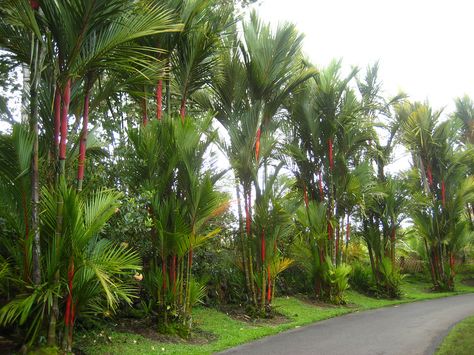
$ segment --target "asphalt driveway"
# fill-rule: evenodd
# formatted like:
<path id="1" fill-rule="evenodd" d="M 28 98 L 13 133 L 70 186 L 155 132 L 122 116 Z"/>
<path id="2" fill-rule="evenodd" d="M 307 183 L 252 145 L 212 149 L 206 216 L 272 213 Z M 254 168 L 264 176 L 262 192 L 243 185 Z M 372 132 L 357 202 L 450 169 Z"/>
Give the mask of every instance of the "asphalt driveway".
<path id="1" fill-rule="evenodd" d="M 474 294 L 466 294 L 439 299 L 417 302 L 350 314 L 330 319 L 275 335 L 222 352 L 221 354 L 266 354 L 270 355 L 289 354 L 342 354 L 346 355 L 369 354 L 433 354 L 435 350 L 454 324 L 469 316 L 474 314 Z"/>

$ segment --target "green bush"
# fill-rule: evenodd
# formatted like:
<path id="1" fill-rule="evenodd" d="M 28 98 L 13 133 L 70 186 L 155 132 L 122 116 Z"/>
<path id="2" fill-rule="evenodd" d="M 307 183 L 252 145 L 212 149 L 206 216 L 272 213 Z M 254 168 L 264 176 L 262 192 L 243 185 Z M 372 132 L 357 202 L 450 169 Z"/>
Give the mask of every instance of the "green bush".
<path id="1" fill-rule="evenodd" d="M 362 293 L 366 294 L 373 295 L 375 286 L 376 287 L 375 283 L 370 266 L 359 262 L 356 262 L 352 267 L 352 271 L 349 277 L 349 282 L 352 288 Z"/>
<path id="2" fill-rule="evenodd" d="M 380 277 L 378 290 L 381 294 L 383 296 L 390 298 L 398 298 L 402 295 L 401 288 L 401 282 L 403 277 L 396 266 L 393 266 L 389 258 L 383 258 L 380 267 Z"/>
<path id="3" fill-rule="evenodd" d="M 325 271 L 325 280 L 330 286 L 330 290 L 329 299 L 331 303 L 338 304 L 346 304 L 345 292 L 349 287 L 349 275 L 351 272 L 351 268 L 348 264 L 343 264 L 336 266 L 328 258 L 327 263 L 327 268 Z"/>
<path id="4" fill-rule="evenodd" d="M 377 279 L 375 278 L 370 266 L 362 263 L 355 263 L 351 272 L 349 281 L 351 286 L 356 290 L 370 296 L 386 298 L 399 298 L 401 295 L 401 282 L 403 277 L 400 273 L 398 268 L 392 266 L 392 264 L 389 258 L 382 258 L 379 267 L 379 271 Z"/>

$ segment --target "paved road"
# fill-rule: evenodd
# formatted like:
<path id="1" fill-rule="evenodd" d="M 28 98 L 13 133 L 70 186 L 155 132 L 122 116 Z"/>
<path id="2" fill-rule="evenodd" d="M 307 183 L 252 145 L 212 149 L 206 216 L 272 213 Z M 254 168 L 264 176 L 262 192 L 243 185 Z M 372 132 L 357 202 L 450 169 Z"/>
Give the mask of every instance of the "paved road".
<path id="1" fill-rule="evenodd" d="M 305 327 L 295 329 L 222 352 L 221 354 L 269 354 L 274 355 L 285 354 L 342 354 L 346 355 L 369 354 L 398 354 L 402 355 L 415 354 L 433 354 L 437 347 L 453 325 L 470 315 L 474 314 L 474 293 L 452 297 L 406 304 L 368 311 L 353 313 L 319 322 Z"/>

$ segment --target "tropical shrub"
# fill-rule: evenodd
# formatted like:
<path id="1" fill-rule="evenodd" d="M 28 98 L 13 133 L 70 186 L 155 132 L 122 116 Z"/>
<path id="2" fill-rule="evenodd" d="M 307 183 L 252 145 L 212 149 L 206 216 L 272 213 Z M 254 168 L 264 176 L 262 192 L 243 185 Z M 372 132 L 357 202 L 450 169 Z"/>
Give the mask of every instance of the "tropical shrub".
<path id="1" fill-rule="evenodd" d="M 102 238 L 100 234 L 106 222 L 116 211 L 119 205 L 120 194 L 106 190 L 100 190 L 86 197 L 72 189 L 61 183 L 59 190 L 42 189 L 43 198 L 41 208 L 42 221 L 41 230 L 42 257 L 41 261 L 42 283 L 34 286 L 28 279 L 24 280 L 11 276 L 8 281 L 17 285 L 18 292 L 0 309 L 0 326 L 16 324 L 26 330 L 25 339 L 31 346 L 40 336 L 58 339 L 68 350 L 72 349 L 75 322 L 82 317 L 108 316 L 116 310 L 123 301 L 130 304 L 137 293 L 137 287 L 132 277 L 135 272 L 141 268 L 139 255 L 134 251 Z M 60 233 L 57 233 L 57 214 L 60 207 L 64 217 L 62 221 Z M 14 264 L 11 266 L 17 270 L 22 265 Z M 61 196 L 62 205 L 57 204 L 58 196 Z"/>
<path id="2" fill-rule="evenodd" d="M 374 290 L 375 284 L 371 269 L 369 265 L 366 265 L 360 262 L 355 262 L 357 263 L 352 264 L 352 271 L 349 277 L 349 283 L 353 289 L 366 294 L 372 294 Z"/>
<path id="3" fill-rule="evenodd" d="M 335 304 L 346 304 L 345 292 L 349 287 L 349 276 L 351 272 L 351 266 L 345 264 L 341 264 L 337 266 L 333 264 L 329 259 L 325 264 L 324 277 L 325 281 L 329 286 L 329 295 L 328 297 L 331 302 Z"/>

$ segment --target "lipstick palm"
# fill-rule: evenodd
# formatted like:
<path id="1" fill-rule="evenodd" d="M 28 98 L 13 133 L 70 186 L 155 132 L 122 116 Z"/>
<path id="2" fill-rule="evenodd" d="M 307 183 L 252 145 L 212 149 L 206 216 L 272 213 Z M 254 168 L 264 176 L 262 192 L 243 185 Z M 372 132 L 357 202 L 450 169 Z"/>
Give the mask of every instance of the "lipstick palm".
<path id="1" fill-rule="evenodd" d="M 57 331 L 57 326 L 47 328 L 49 319 L 59 320 L 64 318 L 65 331 L 63 341 L 65 350 L 70 350 L 72 345 L 74 322 L 77 317 L 99 312 L 110 312 L 117 308 L 119 301 L 130 302 L 135 293 L 135 287 L 128 281 L 123 281 L 123 277 L 140 268 L 138 255 L 134 251 L 124 249 L 100 237 L 100 233 L 105 223 L 115 212 L 119 204 L 119 194 L 105 190 L 92 193 L 87 199 L 62 183 L 58 189 L 42 189 L 43 200 L 40 206 L 42 259 L 40 259 L 42 272 L 40 284 L 32 284 L 29 280 L 29 268 L 31 264 L 31 238 L 23 236 L 28 230 L 26 214 L 30 210 L 22 203 L 22 186 L 28 181 L 33 140 L 23 127 L 15 126 L 12 137 L 1 137 L 0 142 L 2 160 L 0 177 L 1 201 L 2 211 L 11 234 L 1 234 L 2 255 L 9 254 L 10 280 L 12 293 L 8 301 L 0 311 L 0 325 L 16 324 L 25 329 L 25 341 L 30 345 L 48 332 Z M 57 194 L 62 194 L 63 224 L 59 235 L 56 228 L 57 208 Z M 13 272 L 23 274 L 27 270 L 26 279 L 15 277 Z M 57 335 L 49 333 L 48 338 L 57 339 Z M 55 297 L 59 299 L 57 303 L 50 301 Z"/>
<path id="2" fill-rule="evenodd" d="M 139 184 L 138 192 L 146 196 L 150 196 L 148 208 L 152 224 L 150 236 L 153 248 L 153 259 L 145 272 L 145 281 L 153 298 L 157 301 L 160 313 L 167 324 L 170 314 L 185 322 L 191 321 L 192 307 L 196 300 L 195 295 L 198 288 L 192 274 L 193 252 L 202 244 L 219 233 L 220 229 L 208 229 L 208 223 L 225 211 L 228 205 L 227 199 L 215 188 L 214 184 L 221 174 L 212 174 L 210 170 L 204 168 L 206 162 L 205 155 L 216 134 L 210 129 L 210 119 L 196 119 L 183 122 L 177 120 L 155 121 L 130 134 L 130 139 L 138 160 L 133 170 L 137 171 L 136 179 Z"/>
<path id="3" fill-rule="evenodd" d="M 465 205 L 472 203 L 472 180 L 468 176 L 472 162 L 472 151 L 463 149 L 458 143 L 459 139 L 459 126 L 457 121 L 450 120 L 439 123 L 440 111 L 434 112 L 428 104 L 414 104 L 406 103 L 398 108 L 398 116 L 402 124 L 402 141 L 412 154 L 414 169 L 418 178 L 412 180 L 413 188 L 423 187 L 423 192 L 416 193 L 411 214 L 417 231 L 425 243 L 434 288 L 443 288 L 452 289 L 454 285 L 454 261 L 459 244 L 456 240 L 462 238 L 465 223 L 467 223 L 470 212 L 466 213 Z"/>
<path id="4" fill-rule="evenodd" d="M 297 87 L 314 75 L 315 71 L 304 67 L 300 52 L 302 38 L 293 25 L 286 24 L 273 31 L 257 17 L 256 13 L 252 11 L 249 21 L 243 24 L 243 37 L 241 41 L 224 41 L 225 46 L 220 56 L 221 69 L 212 83 L 212 89 L 215 94 L 211 100 L 211 105 L 217 113 L 217 118 L 229 134 L 229 142 L 224 145 L 236 178 L 240 186 L 236 187 L 239 194 L 242 190 L 243 208 L 239 197 L 239 210 L 246 214 L 240 218 L 240 228 L 242 260 L 246 281 L 248 297 L 262 312 L 266 303 L 264 295 L 268 294 L 268 271 L 262 257 L 263 245 L 267 244 L 267 234 L 264 230 L 266 225 L 252 223 L 253 219 L 258 220 L 254 207 L 254 202 L 260 206 L 259 216 L 271 214 L 270 204 L 263 203 L 264 195 L 270 191 L 273 177 L 278 171 L 278 162 L 272 158 L 276 151 L 275 132 L 279 129 L 276 118 L 283 108 L 283 103 Z M 256 250 L 252 247 L 254 235 L 261 245 Z M 266 214 L 261 210 L 262 206 L 268 206 Z M 257 287 L 261 291 L 257 295 Z"/>

